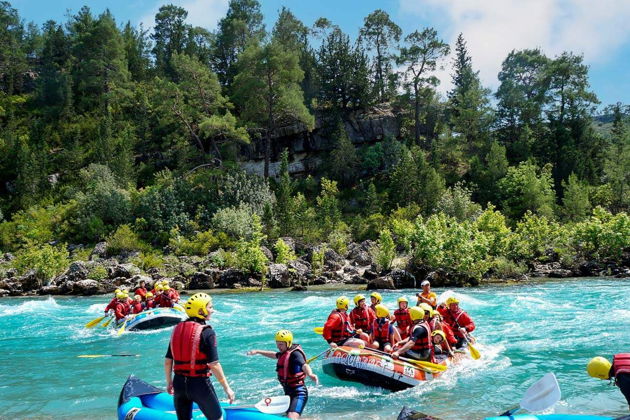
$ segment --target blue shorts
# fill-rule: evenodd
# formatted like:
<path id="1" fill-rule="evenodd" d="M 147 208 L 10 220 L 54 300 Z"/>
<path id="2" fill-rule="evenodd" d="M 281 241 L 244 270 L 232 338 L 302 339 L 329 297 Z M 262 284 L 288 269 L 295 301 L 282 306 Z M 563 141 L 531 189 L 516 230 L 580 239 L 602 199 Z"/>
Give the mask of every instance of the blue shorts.
<path id="1" fill-rule="evenodd" d="M 290 406 L 287 412 L 295 412 L 301 415 L 305 407 L 308 400 L 308 392 L 306 387 L 303 385 L 294 388 L 290 387 L 284 386 L 284 393 L 290 397 Z"/>

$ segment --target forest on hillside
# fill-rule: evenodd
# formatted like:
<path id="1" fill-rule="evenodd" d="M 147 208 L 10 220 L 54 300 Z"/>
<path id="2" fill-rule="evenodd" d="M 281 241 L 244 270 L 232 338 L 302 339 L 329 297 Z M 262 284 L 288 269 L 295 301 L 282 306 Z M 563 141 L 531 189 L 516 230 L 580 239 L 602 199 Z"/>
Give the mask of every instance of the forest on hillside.
<path id="1" fill-rule="evenodd" d="M 284 7 L 271 28 L 265 27 L 258 0 L 233 0 L 214 32 L 186 23 L 187 10 L 169 4 L 159 8 L 152 31 L 117 20 L 108 10 L 97 16 L 86 6 L 63 22 L 49 21 L 40 26 L 24 22 L 11 3 L 0 1 L 0 251 L 13 253 L 9 265 L 22 273 L 33 268 L 44 283 L 63 271 L 72 259 L 87 258 L 93 245 L 106 240 L 108 255 L 134 251 L 137 265 L 144 269 L 161 267 L 168 255 L 215 255 L 212 263 L 264 276 L 269 258 L 260 247 L 274 248 L 276 262 L 297 258 L 280 238 L 290 237 L 305 243 L 324 244 L 343 255 L 351 241 L 375 240 L 371 250 L 376 265 L 385 271 L 400 261 L 446 268 L 474 278 L 526 272 L 534 261 L 553 261 L 569 267 L 591 260 L 630 265 L 630 216 L 630 137 L 627 105 L 617 103 L 604 107 L 589 86 L 588 67 L 581 56 L 568 51 L 551 58 L 539 49 L 512 50 L 503 61 L 495 93 L 482 85 L 462 33 L 451 46 L 431 27 L 404 33 L 383 9 L 368 14 L 355 40 L 328 18 L 322 17 L 309 26 Z M 288 172 L 289 151 L 282 152 L 279 176 L 268 177 L 277 130 L 296 125 L 312 130 L 318 122 L 335 144 L 319 169 L 304 177 L 292 177 Z M 396 113 L 401 136 L 357 147 L 349 138 L 343 123 L 352 113 L 385 104 Z M 240 171 L 243 148 L 257 142 L 263 145 L 266 177 Z M 438 94 L 437 68 L 448 68 L 453 88 L 445 95 Z M 610 130 L 597 130 L 592 119 L 600 112 L 611 115 Z M 324 257 L 314 252 L 311 264 Z"/>

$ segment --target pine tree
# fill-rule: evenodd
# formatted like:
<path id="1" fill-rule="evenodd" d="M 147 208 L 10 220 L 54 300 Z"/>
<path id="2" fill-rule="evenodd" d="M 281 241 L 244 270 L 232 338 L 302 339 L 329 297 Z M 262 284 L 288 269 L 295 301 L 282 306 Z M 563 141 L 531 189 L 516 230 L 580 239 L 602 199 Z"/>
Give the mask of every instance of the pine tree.
<path id="1" fill-rule="evenodd" d="M 339 121 L 333 137 L 336 141 L 335 146 L 331 153 L 329 163 L 330 167 L 329 171 L 332 178 L 336 180 L 342 185 L 346 186 L 351 184 L 356 178 L 359 164 L 359 160 L 357 155 L 355 146 L 351 141 L 346 131 L 345 126 L 342 121 Z"/>
<path id="2" fill-rule="evenodd" d="M 291 231 L 294 225 L 293 221 L 294 215 L 291 207 L 293 191 L 294 187 L 289 174 L 288 151 L 285 148 L 281 154 L 281 162 L 279 174 L 278 186 L 276 190 L 276 194 L 275 213 L 277 217 L 280 236 L 288 235 Z"/>
<path id="3" fill-rule="evenodd" d="M 578 179 L 576 175 L 572 173 L 569 177 L 567 182 L 563 182 L 564 195 L 562 199 L 563 205 L 562 211 L 564 215 L 568 220 L 577 221 L 584 219 L 590 211 L 591 207 L 589 199 L 589 187 Z"/>

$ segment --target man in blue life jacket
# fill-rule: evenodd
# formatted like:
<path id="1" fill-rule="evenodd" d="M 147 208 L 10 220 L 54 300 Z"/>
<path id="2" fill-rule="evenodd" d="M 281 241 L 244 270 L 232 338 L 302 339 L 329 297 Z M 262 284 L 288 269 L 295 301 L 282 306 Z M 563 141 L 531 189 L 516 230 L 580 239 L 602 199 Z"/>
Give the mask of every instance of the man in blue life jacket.
<path id="1" fill-rule="evenodd" d="M 218 357 L 216 335 L 211 326 L 205 324 L 210 318 L 213 311 L 212 297 L 204 293 L 196 293 L 188 299 L 185 305 L 185 310 L 189 318 L 177 325 L 174 330 L 166 353 L 164 366 L 167 386 L 167 392 L 174 395 L 174 404 L 178 420 L 190 420 L 192 416 L 192 406 L 195 401 L 207 419 L 216 420 L 222 420 L 222 412 L 218 398 L 209 377 L 214 374 L 218 381 L 222 385 L 230 404 L 234 402 L 235 396 L 227 381 Z"/>
<path id="2" fill-rule="evenodd" d="M 293 334 L 287 330 L 280 330 L 275 334 L 276 345 L 279 352 L 260 350 L 251 350 L 246 353 L 249 355 L 261 355 L 273 359 L 277 359 L 276 369 L 279 381 L 283 387 L 285 395 L 289 396 L 291 400 L 290 406 L 287 412 L 288 419 L 298 419 L 302 413 L 308 400 L 308 392 L 304 381 L 307 376 L 313 380 L 317 386 L 319 378 L 312 371 L 309 365 L 306 361 L 306 357 L 300 345 L 298 344 L 293 344 Z"/>

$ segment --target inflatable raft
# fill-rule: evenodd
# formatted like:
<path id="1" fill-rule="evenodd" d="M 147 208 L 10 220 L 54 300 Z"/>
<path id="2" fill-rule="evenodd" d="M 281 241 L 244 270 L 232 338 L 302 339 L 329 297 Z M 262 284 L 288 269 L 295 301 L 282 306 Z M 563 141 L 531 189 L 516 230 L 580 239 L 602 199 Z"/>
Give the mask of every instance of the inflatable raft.
<path id="1" fill-rule="evenodd" d="M 340 346 L 328 353 L 322 361 L 323 369 L 325 373 L 343 380 L 358 382 L 368 386 L 381 387 L 393 391 L 398 391 L 413 387 L 427 380 L 438 377 L 440 373 L 398 360 L 393 359 L 385 353 L 367 349 L 362 349 L 346 346 Z M 456 353 L 455 357 L 443 359 L 437 363 L 448 366 L 466 356 L 462 353 Z"/>
<path id="2" fill-rule="evenodd" d="M 132 375 L 128 378 L 123 387 L 119 398 L 117 411 L 119 420 L 175 420 L 177 419 L 174 409 L 173 396 L 156 387 L 145 382 L 137 378 Z M 226 403 L 221 403 L 223 408 L 223 420 L 277 420 L 283 417 L 262 413 L 255 408 L 244 408 L 224 409 L 230 406 Z M 198 409 L 196 404 L 193 404 L 193 414 L 192 419 L 206 419 L 202 412 Z"/>
<path id="3" fill-rule="evenodd" d="M 187 318 L 184 312 L 175 308 L 156 308 L 147 311 L 141 312 L 128 320 L 125 329 L 128 331 L 134 331 L 154 329 L 164 328 L 172 326 Z"/>
<path id="4" fill-rule="evenodd" d="M 559 414 L 549 414 L 543 415 L 523 414 L 520 415 L 488 417 L 484 420 L 614 420 L 610 417 L 599 416 L 585 415 Z M 630 420 L 630 415 L 626 419 Z"/>

